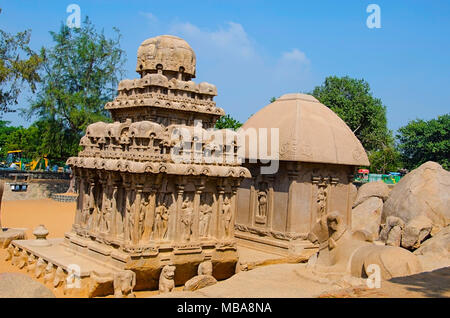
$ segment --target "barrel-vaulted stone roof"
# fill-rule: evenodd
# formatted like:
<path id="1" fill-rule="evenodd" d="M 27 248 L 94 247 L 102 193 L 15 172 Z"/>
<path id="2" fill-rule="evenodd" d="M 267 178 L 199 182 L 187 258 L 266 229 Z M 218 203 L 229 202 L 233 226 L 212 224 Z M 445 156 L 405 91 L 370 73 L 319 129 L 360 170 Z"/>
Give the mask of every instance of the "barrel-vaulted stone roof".
<path id="1" fill-rule="evenodd" d="M 259 135 L 259 128 L 278 128 L 279 132 L 279 160 L 338 164 L 347 165 L 369 165 L 368 157 L 361 143 L 343 120 L 334 113 L 331 109 L 320 103 L 317 99 L 310 95 L 296 93 L 283 95 L 274 102 L 263 108 L 249 118 L 242 128 L 246 130 L 255 127 Z M 246 158 L 253 157 L 246 146 Z M 271 153 L 271 147 L 269 143 L 267 152 Z M 270 141 L 270 137 L 266 139 Z"/>

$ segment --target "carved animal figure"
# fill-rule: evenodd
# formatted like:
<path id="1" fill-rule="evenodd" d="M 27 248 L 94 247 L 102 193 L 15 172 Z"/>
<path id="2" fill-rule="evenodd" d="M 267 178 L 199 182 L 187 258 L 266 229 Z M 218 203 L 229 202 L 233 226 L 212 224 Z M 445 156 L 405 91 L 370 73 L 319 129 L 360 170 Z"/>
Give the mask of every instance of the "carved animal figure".
<path id="1" fill-rule="evenodd" d="M 64 281 L 65 279 L 65 275 L 64 270 L 60 267 L 58 266 L 55 272 L 54 278 L 53 281 L 53 287 L 56 288 L 60 286 Z"/>
<path id="2" fill-rule="evenodd" d="M 44 273 L 44 283 L 51 282 L 54 278 L 54 266 L 50 261 L 45 268 Z"/>
<path id="3" fill-rule="evenodd" d="M 34 271 L 36 262 L 36 256 L 32 254 L 30 254 L 27 261 L 27 272 L 29 272 Z"/>
<path id="4" fill-rule="evenodd" d="M 40 257 L 36 263 L 35 268 L 35 276 L 36 278 L 40 278 L 44 272 L 46 267 L 46 263 L 44 259 L 41 258 Z"/>
<path id="5" fill-rule="evenodd" d="M 210 261 L 205 261 L 199 264 L 198 269 L 198 275 L 211 275 L 212 277 L 213 270 L 213 266 L 211 261 L 209 260 Z"/>
<path id="6" fill-rule="evenodd" d="M 422 269 L 420 264 L 416 256 L 407 250 L 397 247 L 376 245 L 366 241 L 366 236 L 361 231 L 352 232 L 347 230 L 346 226 L 340 213 L 335 210 L 319 221 L 313 229 L 314 232 L 307 236 L 314 242 L 319 243 L 319 250 L 315 264 L 316 268 L 329 272 L 350 272 L 353 276 L 360 277 L 367 277 L 368 265 L 377 264 L 380 268 L 382 278 L 387 279 L 419 273 Z"/>
<path id="7" fill-rule="evenodd" d="M 114 285 L 114 296 L 117 298 L 123 298 L 125 297 L 130 298 L 134 298 L 135 296 L 133 292 L 133 288 L 135 287 L 136 283 L 136 273 L 130 270 L 125 270 L 114 274 L 113 287 Z"/>
<path id="8" fill-rule="evenodd" d="M 176 267 L 171 265 L 165 265 L 162 269 L 160 276 L 159 283 L 159 291 L 160 293 L 164 293 L 171 292 L 174 288 L 175 287 L 174 280 L 175 271 Z"/>
<path id="9" fill-rule="evenodd" d="M 6 250 L 7 251 L 7 255 L 5 257 L 5 261 L 13 260 L 12 259 L 14 251 L 14 246 L 10 244 Z"/>

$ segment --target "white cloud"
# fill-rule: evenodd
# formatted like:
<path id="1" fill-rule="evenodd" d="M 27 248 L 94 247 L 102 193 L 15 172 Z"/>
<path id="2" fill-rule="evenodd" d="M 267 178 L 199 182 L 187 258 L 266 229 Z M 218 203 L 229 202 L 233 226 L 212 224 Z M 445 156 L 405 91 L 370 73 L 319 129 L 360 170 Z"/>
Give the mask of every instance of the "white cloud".
<path id="1" fill-rule="evenodd" d="M 307 58 L 305 53 L 296 48 L 295 48 L 291 50 L 292 51 L 282 53 L 281 60 L 284 61 L 290 61 L 295 62 L 301 64 L 309 65 L 310 63 L 309 59 Z"/>
<path id="2" fill-rule="evenodd" d="M 197 55 L 197 63 L 196 82 L 207 81 L 215 84 L 218 88 L 218 95 L 215 99 L 219 107 L 225 107 L 225 111 L 243 122 L 252 114 L 268 103 L 271 97 L 294 92 L 306 91 L 312 88 L 311 75 L 309 71 L 311 63 L 306 54 L 300 48 L 292 48 L 281 50 L 277 53 L 273 48 L 265 47 L 263 42 L 259 43 L 248 34 L 242 24 L 235 22 L 230 22 L 213 29 L 204 28 L 186 21 L 176 21 L 164 26 L 159 24 L 160 34 L 171 34 L 181 37 L 189 43 Z"/>
<path id="3" fill-rule="evenodd" d="M 177 23 L 172 26 L 170 31 L 175 34 L 198 46 L 209 51 L 214 50 L 216 55 L 228 55 L 230 54 L 242 58 L 251 58 L 256 56 L 254 46 L 241 24 L 233 22 L 228 22 L 225 28 L 221 27 L 216 31 L 203 30 L 196 26 L 188 22 L 184 23 Z"/>
<path id="4" fill-rule="evenodd" d="M 148 21 L 148 22 L 153 23 L 157 22 L 158 21 L 157 17 L 153 14 L 149 12 L 145 12 L 141 11 L 139 13 L 140 15 L 145 17 Z"/>

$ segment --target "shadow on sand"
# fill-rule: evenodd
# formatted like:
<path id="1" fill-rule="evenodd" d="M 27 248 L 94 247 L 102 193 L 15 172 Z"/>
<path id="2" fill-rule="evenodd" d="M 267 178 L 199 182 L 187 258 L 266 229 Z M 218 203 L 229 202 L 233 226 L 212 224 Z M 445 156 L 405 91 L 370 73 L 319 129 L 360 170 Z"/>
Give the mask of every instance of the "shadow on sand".
<path id="1" fill-rule="evenodd" d="M 432 271 L 404 277 L 400 277 L 389 280 L 391 282 L 397 284 L 405 285 L 406 289 L 415 292 L 422 293 L 426 297 L 448 297 L 448 293 L 450 290 L 450 267 L 445 267 Z M 443 294 L 447 293 L 447 295 Z"/>

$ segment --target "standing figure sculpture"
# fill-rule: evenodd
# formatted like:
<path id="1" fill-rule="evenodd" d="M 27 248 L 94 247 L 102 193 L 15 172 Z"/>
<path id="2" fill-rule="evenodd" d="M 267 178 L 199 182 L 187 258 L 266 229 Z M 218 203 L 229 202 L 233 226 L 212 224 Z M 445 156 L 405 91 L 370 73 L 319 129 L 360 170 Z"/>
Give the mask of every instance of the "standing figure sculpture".
<path id="1" fill-rule="evenodd" d="M 258 216 L 264 218 L 266 218 L 267 214 L 267 195 L 265 191 L 260 191 L 258 194 Z"/>
<path id="2" fill-rule="evenodd" d="M 319 186 L 319 191 L 317 197 L 318 213 L 317 217 L 319 220 L 322 216 L 326 215 L 327 195 L 327 192 L 325 187 Z"/>
<path id="3" fill-rule="evenodd" d="M 212 208 L 208 203 L 204 203 L 200 206 L 199 227 L 199 233 L 200 237 L 207 237 L 209 232 L 209 225 L 212 213 Z"/>
<path id="4" fill-rule="evenodd" d="M 168 219 L 168 210 L 166 206 L 166 202 L 164 201 L 156 208 L 155 212 L 155 216 L 154 235 L 155 239 L 163 239 L 166 237 L 168 226 L 167 227 Z"/>
<path id="5" fill-rule="evenodd" d="M 231 222 L 232 216 L 231 205 L 230 201 L 228 197 L 225 197 L 223 204 L 222 211 L 223 222 L 224 226 L 225 234 L 226 237 L 230 237 L 231 227 Z"/>
<path id="6" fill-rule="evenodd" d="M 190 202 L 186 199 L 182 204 L 181 213 L 182 233 L 182 240 L 185 241 L 190 241 L 191 236 L 192 234 L 193 214 L 193 209 L 191 206 Z"/>

